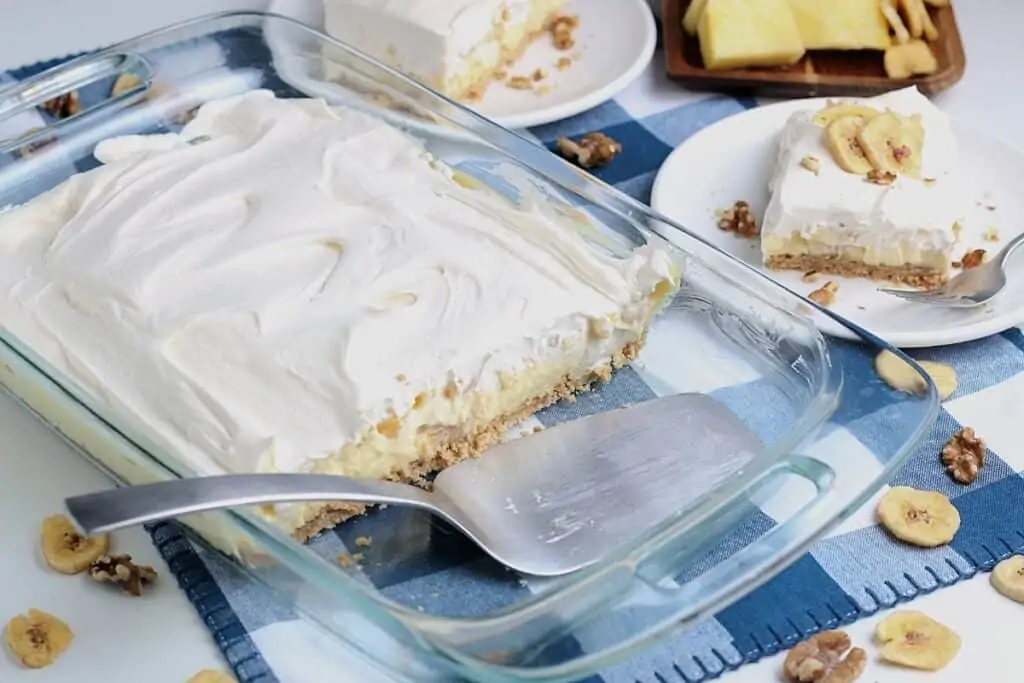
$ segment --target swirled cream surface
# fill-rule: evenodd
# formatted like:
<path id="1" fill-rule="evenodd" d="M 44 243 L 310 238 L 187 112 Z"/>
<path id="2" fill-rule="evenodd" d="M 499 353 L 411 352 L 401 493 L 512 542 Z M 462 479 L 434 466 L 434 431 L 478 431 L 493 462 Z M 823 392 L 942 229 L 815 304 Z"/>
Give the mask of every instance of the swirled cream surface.
<path id="1" fill-rule="evenodd" d="M 179 135 L 121 137 L 103 142 L 95 153 L 103 164 L 0 216 L 0 326 L 115 411 L 133 420 L 201 471 L 306 471 L 386 418 L 405 415 L 419 395 L 452 386 L 460 392 L 500 392 L 503 377 L 549 363 L 596 367 L 644 329 L 652 311 L 652 292 L 661 283 L 678 284 L 678 268 L 661 247 L 643 246 L 618 259 L 592 248 L 549 208 L 528 202 L 519 207 L 491 191 L 457 183 L 449 169 L 431 159 L 418 141 L 364 113 L 330 108 L 318 100 L 283 100 L 264 90 L 206 104 Z"/>
<path id="2" fill-rule="evenodd" d="M 888 109 L 905 116 L 920 115 L 925 132 L 920 179 L 900 176 L 890 185 L 871 184 L 859 175 L 846 172 L 835 163 L 826 145 L 822 127 L 812 120 L 820 107 L 810 107 L 792 114 L 777 141 L 777 153 L 769 186 L 771 197 L 762 224 L 762 248 L 766 257 L 776 253 L 846 254 L 870 264 L 893 266 L 911 264 L 946 270 L 955 238 L 953 224 L 963 218 L 967 202 L 955 136 L 947 116 L 914 87 L 856 101 L 882 111 Z M 819 167 L 815 172 L 801 165 L 806 156 L 816 160 Z"/>

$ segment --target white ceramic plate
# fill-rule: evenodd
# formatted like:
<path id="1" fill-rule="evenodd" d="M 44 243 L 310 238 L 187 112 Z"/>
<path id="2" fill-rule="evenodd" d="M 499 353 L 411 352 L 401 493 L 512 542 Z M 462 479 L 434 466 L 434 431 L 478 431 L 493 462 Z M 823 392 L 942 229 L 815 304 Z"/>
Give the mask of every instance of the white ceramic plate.
<path id="1" fill-rule="evenodd" d="M 816 283 L 804 283 L 799 271 L 772 271 L 763 267 L 758 241 L 738 238 L 717 228 L 714 210 L 729 207 L 737 200 L 746 200 L 760 217 L 769 200 L 767 188 L 777 135 L 791 113 L 800 108 L 824 104 L 824 98 L 784 102 L 758 108 L 724 119 L 688 139 L 665 160 L 656 178 L 652 193 L 652 207 L 734 256 L 740 258 L 798 293 L 807 295 L 829 278 L 840 286 L 830 310 L 886 339 L 896 346 L 907 348 L 954 344 L 994 334 L 1024 322 L 1024 255 L 1010 259 L 1008 289 L 983 307 L 957 310 L 908 303 L 876 291 L 879 284 L 863 279 L 824 276 Z M 1024 153 L 1008 144 L 955 121 L 954 126 L 966 177 L 971 183 L 973 197 L 954 256 L 958 257 L 969 248 L 984 248 L 992 255 L 1024 228 L 1024 197 L 1019 190 L 1024 178 Z M 1000 240 L 986 243 L 982 237 L 989 227 L 997 228 Z M 838 324 L 822 331 L 851 339 Z"/>
<path id="2" fill-rule="evenodd" d="M 521 129 L 564 119 L 594 107 L 612 98 L 632 82 L 650 62 L 656 46 L 655 22 L 647 0 L 570 0 L 564 11 L 579 16 L 580 24 L 576 32 L 576 46 L 566 53 L 555 49 L 550 40 L 538 39 L 512 68 L 510 74 L 529 74 L 540 67 L 548 74 L 543 83 L 549 86 L 544 92 L 515 90 L 497 83 L 491 85 L 481 100 L 468 106 L 506 128 Z M 271 0 L 268 11 L 295 19 L 323 31 L 323 12 L 320 0 Z M 569 69 L 561 72 L 554 67 L 559 58 L 568 55 L 575 61 Z"/>

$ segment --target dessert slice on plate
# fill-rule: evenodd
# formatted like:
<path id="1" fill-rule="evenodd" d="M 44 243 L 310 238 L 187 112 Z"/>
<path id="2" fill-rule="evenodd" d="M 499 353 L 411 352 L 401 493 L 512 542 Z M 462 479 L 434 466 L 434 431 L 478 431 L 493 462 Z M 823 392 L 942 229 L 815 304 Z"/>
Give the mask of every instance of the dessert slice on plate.
<path id="1" fill-rule="evenodd" d="M 590 245 L 573 221 L 534 193 L 518 204 L 455 171 L 428 153 L 420 141 L 366 114 L 307 99 L 279 99 L 267 90 L 205 104 L 179 134 L 119 137 L 101 142 L 94 154 L 103 164 L 0 216 L 0 320 L 4 328 L 105 406 L 202 474 L 230 472 L 313 472 L 411 482 L 477 452 L 502 437 L 509 426 L 559 399 L 586 388 L 633 358 L 644 343 L 651 319 L 679 286 L 680 268 L 668 248 L 653 243 L 613 254 Z M 363 510 L 360 505 L 308 503 L 280 506 L 262 512 L 301 540 Z"/>
<path id="2" fill-rule="evenodd" d="M 890 281 L 916 287 L 932 287 L 946 281 L 951 265 L 951 254 L 969 201 L 960 172 L 957 144 L 948 117 L 913 87 L 873 98 L 829 102 L 824 106 L 799 111 L 790 116 L 778 139 L 778 148 L 770 186 L 771 197 L 761 225 L 762 256 L 768 268 L 801 270 Z"/>
<path id="3" fill-rule="evenodd" d="M 327 34 L 414 78 L 453 99 L 473 99 L 479 96 L 491 81 L 501 77 L 506 66 L 517 59 L 534 40 L 545 31 L 567 0 L 324 0 L 325 29 Z"/>

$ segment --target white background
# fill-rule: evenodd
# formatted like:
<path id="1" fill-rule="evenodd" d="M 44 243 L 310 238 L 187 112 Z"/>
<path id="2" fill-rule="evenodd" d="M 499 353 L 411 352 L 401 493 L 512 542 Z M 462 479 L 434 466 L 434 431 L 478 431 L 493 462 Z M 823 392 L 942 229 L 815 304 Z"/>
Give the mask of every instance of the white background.
<path id="1" fill-rule="evenodd" d="M 0 657 L 0 681 L 44 683 L 94 681 L 111 675 L 115 680 L 182 683 L 202 667 L 224 667 L 211 639 L 142 531 L 134 530 L 116 536 L 117 550 L 130 552 L 157 567 L 164 579 L 150 595 L 138 600 L 91 585 L 82 577 L 62 577 L 45 570 L 36 550 L 37 520 L 61 507 L 62 497 L 107 485 L 104 479 L 7 399 L 0 396 L 0 519 L 6 520 L 0 536 L 0 622 L 31 607 L 49 609 L 65 618 L 76 631 L 76 641 L 58 665 L 28 674 L 4 650 Z M 215 10 L 263 7 L 260 0 L 172 0 L 166 3 L 137 0 L 0 0 L 0 70 L 110 43 L 165 24 Z M 1024 3 L 1019 0 L 970 0 L 958 6 L 958 19 L 967 51 L 968 71 L 962 83 L 935 100 L 947 111 L 1024 149 L 1024 80 L 1018 68 L 1024 63 L 1024 42 L 1018 33 L 1024 24 Z M 886 683 L 987 681 L 994 683 L 1020 681 L 1020 634 L 1024 632 L 1024 607 L 996 596 L 985 575 L 911 603 L 962 634 L 965 646 L 956 661 L 945 671 L 935 674 L 904 671 L 872 663 L 861 681 Z M 722 677 L 724 683 L 755 683 L 779 680 L 780 656 Z M 877 619 L 867 619 L 848 628 L 856 643 L 866 646 L 875 659 L 869 633 Z"/>

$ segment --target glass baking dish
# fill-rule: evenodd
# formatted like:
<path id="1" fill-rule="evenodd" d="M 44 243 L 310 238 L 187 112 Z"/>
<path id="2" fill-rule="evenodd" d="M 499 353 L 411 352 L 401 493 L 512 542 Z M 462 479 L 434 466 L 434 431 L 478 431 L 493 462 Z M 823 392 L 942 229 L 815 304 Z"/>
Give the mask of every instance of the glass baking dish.
<path id="1" fill-rule="evenodd" d="M 935 387 L 917 365 L 925 389 L 917 394 L 892 391 L 873 374 L 873 356 L 890 346 L 713 248 L 683 228 L 519 135 L 509 132 L 307 26 L 273 14 L 245 12 L 212 15 L 157 31 L 61 65 L 0 91 L 0 207 L 24 203 L 72 175 L 96 166 L 92 152 L 98 141 L 116 135 L 175 131 L 205 101 L 263 87 L 283 97 L 313 96 L 367 111 L 419 138 L 438 157 L 516 202 L 537 193 L 598 248 L 623 250 L 652 239 L 672 243 L 683 274 L 683 287 L 653 328 L 632 373 L 653 394 L 704 392 L 733 411 L 763 442 L 763 451 L 724 470 L 706 490 L 690 492 L 682 481 L 679 511 L 626 546 L 611 549 L 603 562 L 569 576 L 541 581 L 503 571 L 447 526 L 422 513 L 392 508 L 376 510 L 301 545 L 251 509 L 219 512 L 178 520 L 196 541 L 222 554 L 342 647 L 357 653 L 398 681 L 572 681 L 602 669 L 728 606 L 781 571 L 867 500 L 898 468 L 938 415 Z M 13 336 L 0 318 L 0 384 L 120 484 L 196 476 L 185 464 Z M 869 450 L 881 466 L 866 471 L 856 467 L 849 440 L 834 438 L 838 431 L 867 418 L 883 419 L 885 439 L 859 433 L 856 447 Z M 40 114 L 39 104 L 73 89 L 79 94 L 80 112 L 60 120 Z M 364 554 L 362 565 L 335 561 L 340 549 Z M 600 390 L 579 400 L 598 410 L 603 399 Z M 395 577 L 418 574 L 431 580 L 403 582 L 397 591 Z M 541 416 L 554 422 L 565 408 L 556 404 Z M 127 88 L 110 91 L 120 75 L 131 74 Z M 719 466 L 693 454 L 694 469 Z M 851 342 L 818 332 L 839 327 Z M 358 536 L 373 537 L 370 548 L 354 543 Z"/>

